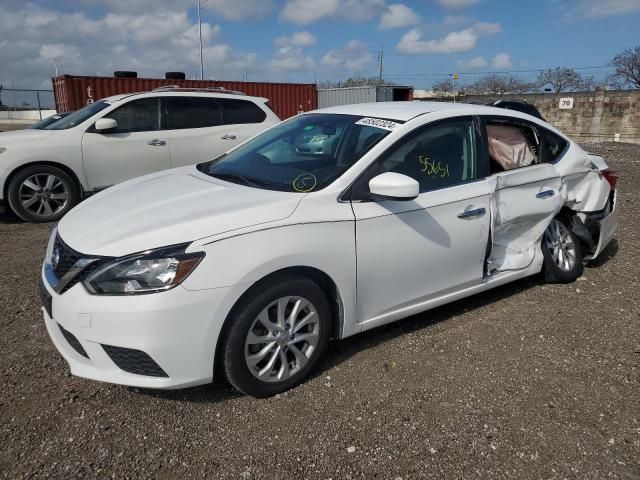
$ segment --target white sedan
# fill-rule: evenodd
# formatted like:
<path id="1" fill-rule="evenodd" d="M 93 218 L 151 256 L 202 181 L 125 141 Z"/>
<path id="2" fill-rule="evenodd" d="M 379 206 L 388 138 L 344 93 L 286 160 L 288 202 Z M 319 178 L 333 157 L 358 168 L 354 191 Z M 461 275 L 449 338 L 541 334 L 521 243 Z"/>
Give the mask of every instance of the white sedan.
<path id="1" fill-rule="evenodd" d="M 211 382 L 216 371 L 243 393 L 260 397 L 277 394 L 302 382 L 325 354 L 329 339 L 347 337 L 540 272 L 548 282 L 571 282 L 581 275 L 583 262 L 597 258 L 616 232 L 616 176 L 601 157 L 590 155 L 550 125 L 526 114 L 490 107 L 444 103 L 398 102 L 342 106 L 304 114 L 285 121 L 212 161 L 137 178 L 105 190 L 73 209 L 53 232 L 44 263 L 40 288 L 44 317 L 51 338 L 76 376 L 145 388 L 173 389 Z"/>

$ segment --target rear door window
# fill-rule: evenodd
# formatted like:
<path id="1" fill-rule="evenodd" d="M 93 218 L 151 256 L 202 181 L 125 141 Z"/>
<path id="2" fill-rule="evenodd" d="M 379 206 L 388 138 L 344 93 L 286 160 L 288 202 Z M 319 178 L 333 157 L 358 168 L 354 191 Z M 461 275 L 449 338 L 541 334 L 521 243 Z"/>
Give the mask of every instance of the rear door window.
<path id="1" fill-rule="evenodd" d="M 252 102 L 244 100 L 228 99 L 223 99 L 221 98 L 217 100 L 220 102 L 222 109 L 223 124 L 227 125 L 234 124 L 251 124 L 263 122 L 266 118 L 266 113 L 255 104 Z"/>
<path id="2" fill-rule="evenodd" d="M 562 157 L 568 146 L 569 142 L 558 135 L 546 129 L 539 129 L 542 139 L 542 161 L 548 163 L 553 163 L 557 161 Z"/>
<path id="3" fill-rule="evenodd" d="M 216 98 L 178 96 L 163 98 L 163 102 L 166 115 L 165 128 L 170 130 L 204 128 L 218 126 L 222 124 L 221 108 Z"/>

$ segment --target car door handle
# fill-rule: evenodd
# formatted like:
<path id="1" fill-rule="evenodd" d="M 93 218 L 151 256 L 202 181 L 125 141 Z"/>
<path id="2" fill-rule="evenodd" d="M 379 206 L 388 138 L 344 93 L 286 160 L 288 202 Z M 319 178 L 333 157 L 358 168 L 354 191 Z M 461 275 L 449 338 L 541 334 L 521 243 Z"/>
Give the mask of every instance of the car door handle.
<path id="1" fill-rule="evenodd" d="M 166 145 L 166 141 L 158 139 L 154 139 L 147 142 L 147 145 L 154 146 L 164 146 Z"/>
<path id="2" fill-rule="evenodd" d="M 227 134 L 223 136 L 222 135 L 221 139 L 226 140 L 236 140 L 237 138 L 237 136 L 233 134 Z"/>
<path id="3" fill-rule="evenodd" d="M 536 198 L 543 199 L 549 198 L 555 195 L 555 192 L 552 190 L 545 190 L 536 194 Z"/>
<path id="4" fill-rule="evenodd" d="M 458 214 L 458 218 L 464 219 L 467 218 L 476 217 L 484 215 L 486 213 L 486 209 L 482 207 L 483 208 L 481 208 L 466 210 Z"/>

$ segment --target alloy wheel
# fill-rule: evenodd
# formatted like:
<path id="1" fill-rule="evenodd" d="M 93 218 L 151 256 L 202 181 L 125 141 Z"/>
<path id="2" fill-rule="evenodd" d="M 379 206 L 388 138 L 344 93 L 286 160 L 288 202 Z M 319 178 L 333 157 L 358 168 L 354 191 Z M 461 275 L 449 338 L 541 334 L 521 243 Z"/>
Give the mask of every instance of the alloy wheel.
<path id="1" fill-rule="evenodd" d="M 18 197 L 24 209 L 37 216 L 48 217 L 56 214 L 65 208 L 69 199 L 69 192 L 67 187 L 63 181 L 55 175 L 48 173 L 30 175 L 21 183 L 18 192 Z"/>
<path id="2" fill-rule="evenodd" d="M 312 303 L 302 297 L 293 296 L 280 298 L 270 303 L 254 320 L 248 332 L 245 342 L 245 360 L 248 368 L 254 377 L 262 381 L 271 383 L 285 380 L 301 371 L 311 358 L 319 341 L 320 325 L 317 311 Z"/>
<path id="3" fill-rule="evenodd" d="M 548 249 L 554 262 L 562 271 L 569 272 L 575 268 L 577 255 L 576 250 L 576 246 L 567 227 L 561 221 L 554 219 L 545 232 L 545 242 Z"/>

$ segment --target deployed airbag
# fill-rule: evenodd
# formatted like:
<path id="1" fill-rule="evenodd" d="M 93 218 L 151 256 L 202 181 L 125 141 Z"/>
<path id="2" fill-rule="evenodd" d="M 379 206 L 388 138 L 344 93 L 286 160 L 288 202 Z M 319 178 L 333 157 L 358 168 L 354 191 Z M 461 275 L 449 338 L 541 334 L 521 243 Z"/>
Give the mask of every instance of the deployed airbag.
<path id="1" fill-rule="evenodd" d="M 532 151 L 526 138 L 520 129 L 516 127 L 497 125 L 488 125 L 487 129 L 490 157 L 505 170 L 509 170 L 522 167 L 527 166 L 533 163 L 536 157 Z"/>

